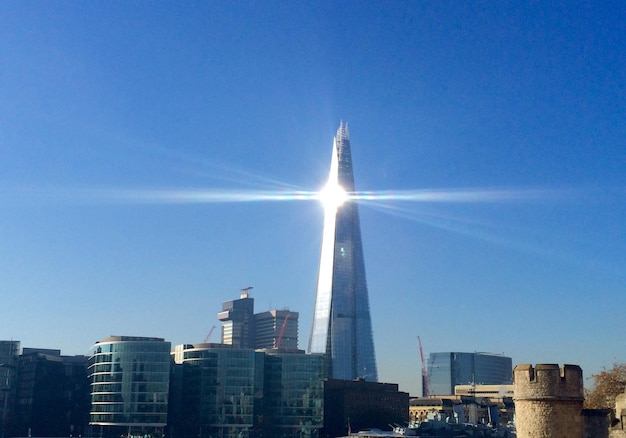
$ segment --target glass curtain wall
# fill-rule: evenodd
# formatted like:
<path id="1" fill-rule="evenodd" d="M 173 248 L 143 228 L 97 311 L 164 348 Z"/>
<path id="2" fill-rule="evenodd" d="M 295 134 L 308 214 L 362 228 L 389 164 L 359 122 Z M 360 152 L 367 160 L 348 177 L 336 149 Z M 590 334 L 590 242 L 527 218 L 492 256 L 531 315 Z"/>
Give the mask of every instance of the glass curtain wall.
<path id="1" fill-rule="evenodd" d="M 327 354 L 329 378 L 350 380 L 360 378 L 374 382 L 378 381 L 364 260 L 357 203 L 348 198 L 343 204 L 326 206 L 321 256 L 313 322 L 308 351 L 312 353 L 323 353 Z M 342 190 L 349 194 L 355 191 L 348 127 L 342 123 L 335 136 L 328 185 L 328 190 Z"/>
<path id="2" fill-rule="evenodd" d="M 167 423 L 168 397 L 170 370 L 170 343 L 160 338 L 118 337 L 109 337 L 95 344 L 90 351 L 88 371 L 91 387 L 91 402 L 90 423 L 93 435 L 114 436 L 119 438 L 120 434 L 131 436 L 160 436 Z"/>
<path id="3" fill-rule="evenodd" d="M 255 391 L 255 361 L 257 356 L 252 349 L 238 348 L 217 344 L 196 344 L 183 346 L 182 355 L 176 361 L 182 364 L 182 394 L 181 398 L 184 414 L 174 427 L 178 432 L 178 436 L 191 436 L 201 438 L 215 437 L 230 438 L 245 438 L 250 436 L 254 419 Z"/>
<path id="4" fill-rule="evenodd" d="M 319 355 L 291 353 L 281 353 L 268 351 L 265 358 L 264 385 L 264 413 L 267 420 L 264 436 L 270 436 L 274 438 L 288 438 L 317 437 L 323 425 L 324 369 L 324 355 Z"/>

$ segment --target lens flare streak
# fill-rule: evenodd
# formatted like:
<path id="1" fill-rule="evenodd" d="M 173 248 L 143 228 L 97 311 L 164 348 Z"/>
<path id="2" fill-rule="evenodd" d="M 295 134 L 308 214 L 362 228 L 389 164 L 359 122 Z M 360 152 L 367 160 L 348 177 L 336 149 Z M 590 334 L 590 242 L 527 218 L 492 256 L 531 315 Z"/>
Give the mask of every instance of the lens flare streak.
<path id="1" fill-rule="evenodd" d="M 273 201 L 293 201 L 324 200 L 325 191 L 288 190 L 284 191 L 245 191 L 223 190 L 123 190 L 118 192 L 110 191 L 107 197 L 116 197 L 122 199 L 147 202 L 182 203 L 227 203 Z M 544 199 L 551 196 L 552 192 L 541 190 L 475 190 L 459 189 L 457 190 L 438 190 L 364 191 L 348 192 L 344 195 L 347 201 L 377 201 L 462 203 L 517 201 L 523 200 Z"/>
<path id="2" fill-rule="evenodd" d="M 322 189 L 317 191 L 288 189 L 284 190 L 182 189 L 47 189 L 42 190 L 21 188 L 17 190 L 0 190 L 0 198 L 26 199 L 53 200 L 69 202 L 112 202 L 158 204 L 196 204 L 262 202 L 308 201 L 319 201 L 324 202 L 328 192 Z M 342 192 L 342 202 L 356 202 L 381 206 L 389 202 L 400 203 L 490 203 L 553 199 L 564 194 L 557 191 L 536 189 L 531 190 L 523 189 L 504 190 L 500 189 L 421 189 L 419 190 L 394 190 Z"/>

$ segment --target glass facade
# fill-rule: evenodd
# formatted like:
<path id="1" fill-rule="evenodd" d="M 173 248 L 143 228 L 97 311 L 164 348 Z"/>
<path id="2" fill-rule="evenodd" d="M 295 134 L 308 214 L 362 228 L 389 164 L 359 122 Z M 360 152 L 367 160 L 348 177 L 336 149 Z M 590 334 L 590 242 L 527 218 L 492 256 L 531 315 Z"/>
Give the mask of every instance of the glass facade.
<path id="1" fill-rule="evenodd" d="M 98 342 L 91 348 L 88 367 L 88 371 L 91 388 L 91 402 L 90 425 L 104 427 L 93 431 L 96 434 L 119 436 L 120 429 L 126 435 L 160 435 L 167 422 L 168 396 L 170 372 L 170 343 L 160 338 L 114 336 Z"/>
<path id="2" fill-rule="evenodd" d="M 341 205 L 327 206 L 325 217 L 319 273 L 313 322 L 308 351 L 312 353 L 323 353 L 327 354 L 329 378 L 349 380 L 360 378 L 374 382 L 378 380 L 375 356 L 359 218 L 356 202 L 348 200 Z M 348 127 L 341 123 L 334 141 L 328 187 L 338 185 L 348 194 L 355 191 Z"/>
<path id="3" fill-rule="evenodd" d="M 268 351 L 265 356 L 264 377 L 264 404 L 265 430 L 263 435 L 275 438 L 290 438 L 317 437 L 323 425 L 324 369 L 324 356 L 299 353 L 281 353 L 274 351 Z"/>
<path id="4" fill-rule="evenodd" d="M 446 353 L 430 353 L 428 364 L 428 382 L 431 395 L 449 395 L 454 394 L 454 386 L 459 385 L 477 384 L 486 385 L 503 385 L 512 383 L 512 359 L 502 355 L 483 353 L 444 352 Z"/>
<path id="5" fill-rule="evenodd" d="M 86 356 L 61 356 L 59 350 L 37 349 L 25 349 L 19 358 L 15 413 L 10 436 L 42 436 L 55 437 L 86 434 L 89 409 L 89 392 L 86 375 L 87 361 Z"/>
<path id="6" fill-rule="evenodd" d="M 0 341 L 0 419 L 1 423 L 0 428 L 0 432 L 3 436 L 11 432 L 10 421 L 13 415 L 13 409 L 15 402 L 17 374 L 18 357 L 20 349 L 20 341 L 6 340 Z"/>
<path id="7" fill-rule="evenodd" d="M 183 344 L 175 347 L 174 355 L 177 365 L 182 367 L 180 386 L 180 400 L 183 411 L 176 414 L 173 424 L 172 436 L 205 438 L 207 437 L 244 438 L 251 435 L 254 420 L 255 392 L 263 388 L 262 375 L 256 373 L 257 368 L 262 369 L 262 354 L 256 353 L 253 349 L 235 348 L 221 344 Z M 261 360 L 261 366 L 257 367 L 257 360 Z"/>

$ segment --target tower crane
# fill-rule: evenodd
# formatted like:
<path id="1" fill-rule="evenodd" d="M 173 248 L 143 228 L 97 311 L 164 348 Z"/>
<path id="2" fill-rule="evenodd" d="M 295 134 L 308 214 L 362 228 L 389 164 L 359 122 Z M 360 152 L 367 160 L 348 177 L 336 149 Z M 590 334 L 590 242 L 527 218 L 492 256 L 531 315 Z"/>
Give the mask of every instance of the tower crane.
<path id="1" fill-rule="evenodd" d="M 277 349 L 280 348 L 280 347 L 284 333 L 286 328 L 287 322 L 290 316 L 290 314 L 286 314 L 285 318 L 281 327 L 278 337 L 276 341 L 276 347 Z"/>
<path id="2" fill-rule="evenodd" d="M 206 336 L 204 340 L 204 343 L 208 343 L 212 333 L 214 330 L 216 326 L 214 325 L 213 325 L 210 330 Z"/>
<path id="3" fill-rule="evenodd" d="M 425 363 L 423 351 L 420 337 L 418 335 L 418 341 L 421 361 L 422 369 L 422 378 L 423 392 L 426 397 L 430 395 L 428 383 L 428 378 L 427 371 Z"/>

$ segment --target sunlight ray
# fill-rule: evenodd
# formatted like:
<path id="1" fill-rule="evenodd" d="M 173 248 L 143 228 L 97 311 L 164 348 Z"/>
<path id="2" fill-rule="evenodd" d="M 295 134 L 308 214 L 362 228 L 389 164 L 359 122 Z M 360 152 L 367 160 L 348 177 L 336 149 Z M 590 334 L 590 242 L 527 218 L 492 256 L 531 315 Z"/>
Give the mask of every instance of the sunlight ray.
<path id="1" fill-rule="evenodd" d="M 323 200 L 324 191 L 292 190 L 211 190 L 189 189 L 143 190 L 132 190 L 124 189 L 119 191 L 111 190 L 100 192 L 107 197 L 141 202 L 168 203 L 227 203 L 273 201 L 290 201 Z M 556 192 L 545 190 L 515 190 L 433 189 L 412 190 L 359 191 L 346 193 L 346 200 L 359 202 L 364 204 L 377 203 L 380 207 L 391 201 L 400 202 L 439 203 L 486 203 L 527 200 L 546 199 L 554 196 Z"/>
<path id="2" fill-rule="evenodd" d="M 276 190 L 206 189 L 126 189 L 96 188 L 74 189 L 52 188 L 43 189 L 29 188 L 22 188 L 14 190 L 0 190 L 0 197 L 7 199 L 13 197 L 18 200 L 21 198 L 92 202 L 104 201 L 111 202 L 165 204 L 196 204 L 262 202 L 307 201 L 324 201 L 324 189 L 316 190 L 299 190 L 291 187 L 286 189 Z M 345 193 L 345 202 L 356 202 L 382 210 L 392 210 L 405 203 L 493 203 L 540 200 L 547 200 L 562 196 L 563 192 L 552 190 L 530 189 L 419 189 L 410 190 L 355 191 Z"/>

